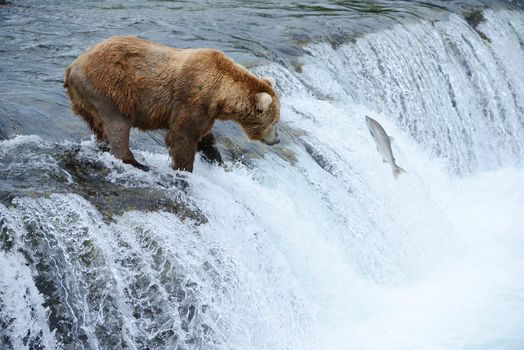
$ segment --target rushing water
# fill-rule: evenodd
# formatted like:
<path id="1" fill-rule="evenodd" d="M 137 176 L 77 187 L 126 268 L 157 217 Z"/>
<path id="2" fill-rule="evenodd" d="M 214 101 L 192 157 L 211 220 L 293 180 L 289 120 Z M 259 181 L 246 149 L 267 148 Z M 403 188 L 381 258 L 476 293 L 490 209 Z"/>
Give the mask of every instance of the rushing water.
<path id="1" fill-rule="evenodd" d="M 0 10 L 0 140 L 0 206 L 0 349 L 483 349 L 516 350 L 524 348 L 524 11 L 510 3 L 446 1 L 235 2 L 111 1 L 85 4 L 63 1 L 18 1 Z M 111 34 L 134 34 L 179 47 L 211 46 L 220 48 L 258 74 L 275 76 L 282 102 L 282 144 L 273 147 L 247 143 L 237 127 L 225 122 L 216 125 L 220 149 L 226 158 L 226 167 L 211 166 L 198 158 L 185 191 L 177 189 L 160 133 L 134 133 L 135 154 L 152 168 L 147 174 L 120 162 L 96 148 L 85 126 L 71 114 L 61 83 L 64 67 L 89 45 Z M 394 138 L 393 149 L 399 165 L 408 171 L 395 181 L 387 164 L 383 164 L 365 125 L 365 114 L 377 119 Z"/>

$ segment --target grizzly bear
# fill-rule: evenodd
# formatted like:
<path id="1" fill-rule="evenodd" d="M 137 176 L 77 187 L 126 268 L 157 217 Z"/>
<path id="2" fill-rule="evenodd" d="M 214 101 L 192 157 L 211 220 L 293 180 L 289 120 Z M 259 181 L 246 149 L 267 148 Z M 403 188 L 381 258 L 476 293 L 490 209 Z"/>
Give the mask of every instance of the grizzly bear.
<path id="1" fill-rule="evenodd" d="M 73 112 L 85 120 L 99 141 L 107 141 L 111 155 L 146 172 L 148 167 L 138 162 L 129 148 L 129 134 L 132 126 L 145 131 L 159 129 L 167 129 L 165 140 L 172 160 L 172 167 L 176 170 L 192 171 L 196 151 L 202 151 L 206 158 L 221 161 L 211 129 L 216 119 L 237 121 L 251 140 L 258 140 L 270 145 L 278 143 L 277 124 L 280 118 L 280 102 L 274 88 L 274 80 L 270 78 L 259 78 L 218 50 L 212 49 L 181 49 L 165 46 L 132 36 L 115 36 L 93 46 L 83 53 L 67 68 L 64 83 L 71 101 Z"/>

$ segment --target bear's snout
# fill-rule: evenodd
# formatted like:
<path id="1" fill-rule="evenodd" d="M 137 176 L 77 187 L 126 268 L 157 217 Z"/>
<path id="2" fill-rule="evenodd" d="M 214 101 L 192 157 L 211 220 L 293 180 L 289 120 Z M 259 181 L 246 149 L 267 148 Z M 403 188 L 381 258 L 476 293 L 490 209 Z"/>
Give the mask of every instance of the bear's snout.
<path id="1" fill-rule="evenodd" d="M 275 124 L 271 129 L 267 136 L 262 139 L 261 141 L 266 144 L 271 146 L 272 145 L 278 144 L 280 141 L 279 137 L 278 136 L 277 126 Z"/>

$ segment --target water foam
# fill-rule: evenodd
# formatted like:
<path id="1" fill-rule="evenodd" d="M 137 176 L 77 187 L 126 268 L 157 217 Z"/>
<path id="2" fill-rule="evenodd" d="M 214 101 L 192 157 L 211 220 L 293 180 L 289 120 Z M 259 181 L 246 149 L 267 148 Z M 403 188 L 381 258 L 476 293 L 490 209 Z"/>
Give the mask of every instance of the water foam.
<path id="1" fill-rule="evenodd" d="M 108 220 L 90 197 L 66 192 L 15 199 L 11 207 L 0 206 L 14 248 L 0 250 L 3 282 L 0 318 L 18 317 L 3 333 L 11 339 L 23 339 L 28 330 L 50 349 L 71 346 L 88 349 L 107 348 L 251 349 L 516 349 L 523 346 L 524 308 L 522 215 L 524 175 L 521 169 L 507 169 L 522 162 L 521 87 L 512 55 L 523 58 L 522 49 L 504 46 L 507 51 L 494 49 L 497 30 L 510 31 L 523 23 L 520 12 L 487 12 L 481 28 L 492 42 L 486 42 L 461 19 L 452 15 L 447 22 L 405 24 L 381 33 L 369 34 L 337 49 L 319 43 L 308 48 L 312 57 L 304 57 L 303 74 L 296 74 L 277 64 L 258 68 L 259 72 L 276 75 L 282 96 L 284 130 L 281 147 L 260 146 L 261 158 L 253 159 L 252 166 L 234 162 L 225 169 L 196 161 L 194 173 L 188 176 L 190 187 L 181 202 L 205 216 L 205 221 L 160 210 L 148 213 L 132 210 Z M 161 189 L 176 193 L 167 154 L 136 151 L 139 158 L 153 168 L 145 174 L 95 149 L 92 141 L 62 147 L 80 147 L 75 159 L 80 164 L 99 162 L 107 180 L 122 187 Z M 377 120 L 394 136 L 393 153 L 406 172 L 396 182 L 387 164 L 383 164 L 363 120 L 366 114 Z M 49 152 L 55 148 L 39 139 L 0 141 L 21 154 L 43 153 L 41 172 L 54 172 L 59 164 Z M 13 162 L 10 152 L 0 152 L 0 167 Z M 17 350 L 31 347 L 16 340 Z M 481 173 L 493 167 L 498 171 Z M 27 297 L 16 294 L 23 289 Z"/>

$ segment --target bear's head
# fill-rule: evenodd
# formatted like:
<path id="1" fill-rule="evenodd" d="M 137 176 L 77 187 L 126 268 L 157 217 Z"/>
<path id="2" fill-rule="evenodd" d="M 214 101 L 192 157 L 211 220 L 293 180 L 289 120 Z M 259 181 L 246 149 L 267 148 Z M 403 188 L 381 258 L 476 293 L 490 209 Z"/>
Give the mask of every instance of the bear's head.
<path id="1" fill-rule="evenodd" d="M 248 115 L 244 119 L 241 124 L 246 134 L 250 140 L 257 140 L 269 145 L 273 145 L 279 142 L 277 127 L 280 117 L 280 101 L 274 90 L 275 82 L 273 78 L 268 77 L 260 79 L 271 87 L 271 89 L 264 91 L 254 92 L 251 97 L 251 108 Z"/>
<path id="2" fill-rule="evenodd" d="M 217 119 L 226 120 L 233 120 L 239 123 L 250 140 L 255 140 L 263 142 L 269 145 L 273 145 L 279 142 L 277 127 L 280 117 L 280 101 L 274 89 L 275 83 L 274 79 L 269 77 L 260 79 L 249 73 L 242 67 L 244 78 L 243 85 L 235 84 L 236 80 L 226 80 L 225 88 L 221 90 L 221 98 L 219 98 L 221 108 Z"/>

